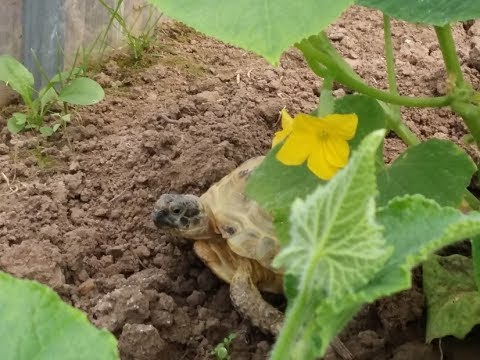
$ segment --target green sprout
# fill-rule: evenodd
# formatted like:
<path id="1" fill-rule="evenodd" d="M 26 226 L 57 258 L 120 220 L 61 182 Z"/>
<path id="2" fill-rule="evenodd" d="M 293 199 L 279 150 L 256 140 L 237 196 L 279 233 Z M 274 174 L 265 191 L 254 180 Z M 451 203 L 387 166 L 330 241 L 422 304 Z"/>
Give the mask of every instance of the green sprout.
<path id="1" fill-rule="evenodd" d="M 215 360 L 230 360 L 231 358 L 229 352 L 229 348 L 231 344 L 232 340 L 236 338 L 236 333 L 232 333 L 225 337 L 222 342 L 218 343 L 215 347 L 210 353 L 212 355 L 217 359 Z"/>

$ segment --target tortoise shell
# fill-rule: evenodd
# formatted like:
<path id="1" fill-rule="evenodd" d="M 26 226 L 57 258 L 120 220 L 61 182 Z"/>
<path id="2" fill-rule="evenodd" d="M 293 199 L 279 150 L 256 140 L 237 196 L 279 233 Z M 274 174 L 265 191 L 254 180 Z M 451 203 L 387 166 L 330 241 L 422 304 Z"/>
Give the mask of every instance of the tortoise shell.
<path id="1" fill-rule="evenodd" d="M 232 251 L 242 257 L 255 260 L 264 267 L 277 273 L 281 272 L 271 266 L 271 262 L 278 252 L 280 248 L 275 232 L 271 216 L 256 202 L 245 195 L 245 187 L 250 174 L 263 161 L 264 155 L 248 160 L 211 187 L 200 199 L 210 212 L 217 231 L 226 241 Z"/>

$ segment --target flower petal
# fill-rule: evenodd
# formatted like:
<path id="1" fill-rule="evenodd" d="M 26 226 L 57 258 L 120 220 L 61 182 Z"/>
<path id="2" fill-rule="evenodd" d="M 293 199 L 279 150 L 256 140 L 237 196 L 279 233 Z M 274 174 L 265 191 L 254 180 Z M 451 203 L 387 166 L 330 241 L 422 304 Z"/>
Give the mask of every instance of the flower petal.
<path id="1" fill-rule="evenodd" d="M 283 129 L 283 130 L 276 132 L 272 140 L 272 148 L 283 141 L 291 132 L 291 130 L 287 130 Z"/>
<path id="2" fill-rule="evenodd" d="M 291 132 L 293 128 L 294 119 L 291 117 L 285 109 L 282 109 L 281 114 L 281 118 L 282 130 L 276 132 L 272 141 L 272 148 L 274 147 L 285 139 Z"/>
<path id="3" fill-rule="evenodd" d="M 348 161 L 350 150 L 347 141 L 339 137 L 333 136 L 328 136 L 324 142 L 324 147 L 327 161 L 331 165 L 338 168 L 343 168 Z"/>
<path id="4" fill-rule="evenodd" d="M 326 128 L 322 118 L 320 118 L 310 115 L 302 113 L 298 113 L 295 117 L 293 127 L 293 132 L 313 133 L 317 132 Z"/>
<path id="5" fill-rule="evenodd" d="M 315 144 L 315 138 L 310 134 L 299 132 L 294 131 L 288 137 L 283 145 L 276 155 L 277 160 L 281 162 L 286 165 L 299 165 L 303 163 L 308 157 L 311 151 Z"/>
<path id="6" fill-rule="evenodd" d="M 346 140 L 351 140 L 354 136 L 357 128 L 358 122 L 358 118 L 356 114 L 331 114 L 324 117 L 323 121 L 326 127 L 326 131 L 331 135 L 337 136 L 342 138 Z"/>
<path id="7" fill-rule="evenodd" d="M 294 120 L 288 113 L 285 109 L 284 107 L 281 111 L 281 121 L 282 129 L 291 131 L 293 127 Z"/>
<path id="8" fill-rule="evenodd" d="M 319 178 L 324 180 L 328 180 L 332 178 L 336 173 L 339 169 L 329 163 L 326 157 L 326 153 L 324 143 L 322 145 L 316 148 L 314 152 L 311 153 L 308 159 L 307 165 L 310 170 Z"/>

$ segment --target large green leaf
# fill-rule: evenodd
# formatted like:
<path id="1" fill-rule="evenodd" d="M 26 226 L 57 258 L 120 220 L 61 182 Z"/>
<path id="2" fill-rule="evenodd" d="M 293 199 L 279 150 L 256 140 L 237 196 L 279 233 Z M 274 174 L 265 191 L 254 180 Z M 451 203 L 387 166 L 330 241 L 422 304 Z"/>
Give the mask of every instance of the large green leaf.
<path id="1" fill-rule="evenodd" d="M 393 247 L 394 251 L 389 259 L 381 270 L 372 276 L 367 284 L 360 285 L 348 294 L 342 293 L 327 297 L 323 297 L 318 294 L 314 295 L 316 303 L 315 311 L 316 315 L 315 336 L 320 336 L 320 340 L 311 337 L 308 341 L 319 342 L 327 342 L 342 328 L 361 305 L 409 288 L 411 284 L 411 269 L 415 266 L 428 259 L 430 255 L 441 248 L 454 242 L 480 234 L 480 213 L 476 212 L 465 214 L 454 208 L 442 207 L 435 202 L 420 195 L 414 195 L 394 199 L 386 206 L 377 211 L 376 220 L 384 229 L 385 242 L 384 249 Z M 310 300 L 304 305 L 310 313 L 304 316 L 311 321 L 315 321 L 311 315 L 312 305 Z M 473 277 L 470 270 L 469 290 L 476 288 Z M 301 284 L 300 280 L 294 281 L 289 278 L 290 284 Z M 295 303 L 301 295 L 301 291 L 296 291 Z M 356 264 L 352 269 L 362 272 Z"/>
<path id="2" fill-rule="evenodd" d="M 477 289 L 473 278 L 472 259 L 459 255 L 453 255 L 446 257 L 434 256 L 424 263 L 423 270 L 423 287 L 427 303 L 427 329 L 426 340 L 429 342 L 434 339 L 450 335 L 463 339 L 475 325 L 480 324 L 480 293 Z"/>
<path id="3" fill-rule="evenodd" d="M 418 264 L 427 259 L 430 254 L 445 246 L 470 237 L 480 234 L 480 213 L 472 212 L 466 215 L 454 208 L 442 207 L 435 202 L 420 195 L 414 195 L 394 199 L 388 205 L 377 212 L 377 221 L 383 225 L 385 230 L 384 235 L 388 244 L 394 247 L 394 252 L 383 270 L 361 291 L 364 295 L 369 293 L 367 297 L 368 301 L 406 289 L 411 286 L 411 269 Z"/>
<path id="4" fill-rule="evenodd" d="M 476 168 L 473 162 L 463 150 L 450 141 L 446 140 L 431 139 L 407 149 L 392 165 L 381 170 L 378 175 L 378 185 L 380 194 L 378 201 L 379 205 L 384 205 L 391 199 L 397 196 L 418 193 L 436 201 L 441 205 L 458 207 L 463 197 L 466 188 Z"/>
<path id="5" fill-rule="evenodd" d="M 257 53 L 266 58 L 271 64 L 277 64 L 282 52 L 295 43 L 311 35 L 317 34 L 335 20 L 355 0 L 305 0 L 301 1 L 279 0 L 227 0 L 223 1 L 213 0 L 149 0 L 161 11 L 170 17 L 183 22 L 199 31 L 223 41 Z"/>
<path id="6" fill-rule="evenodd" d="M 31 72 L 30 72 L 17 60 L 13 57 L 9 55 L 0 55 L 0 80 L 6 83 L 10 87 L 21 95 L 24 101 L 27 103 L 31 101 L 33 93 L 34 78 Z"/>
<path id="7" fill-rule="evenodd" d="M 382 228 L 375 223 L 375 199 L 376 194 L 375 161 L 377 149 L 383 140 L 384 130 L 376 130 L 365 137 L 346 167 L 324 186 L 320 186 L 304 200 L 296 199 L 292 205 L 290 219 L 290 243 L 284 246 L 272 264 L 286 269 L 287 274 L 292 275 L 298 279 L 298 287 L 297 295 L 289 306 L 302 308 L 303 318 L 299 323 L 298 318 L 287 315 L 285 328 L 296 325 L 293 333 L 295 337 L 294 345 L 290 350 L 291 358 L 312 359 L 317 355 L 323 354 L 334 331 L 324 331 L 311 313 L 311 304 L 326 298 L 340 298 L 354 292 L 356 288 L 368 282 L 384 265 L 393 250 L 386 245 L 381 233 Z M 338 324 L 330 319 L 323 319 L 320 323 L 327 322 Z M 297 314 L 293 309 L 289 314 Z M 318 345 L 311 350 L 314 343 Z"/>
<path id="8" fill-rule="evenodd" d="M 74 79 L 64 87 L 63 87 L 58 96 L 59 100 L 72 104 L 77 105 L 90 105 L 100 102 L 104 97 L 104 91 L 100 85 L 96 82 L 88 78 L 83 77 L 79 77 Z"/>
<path id="9" fill-rule="evenodd" d="M 448 23 L 473 19 L 480 17 L 480 8 L 478 0 L 384 0 L 356 0 L 357 4 L 377 9 L 393 17 L 411 22 L 422 23 L 434 25 L 444 25 Z"/>
<path id="10" fill-rule="evenodd" d="M 89 323 L 84 313 L 62 302 L 58 295 L 49 288 L 34 281 L 17 279 L 5 273 L 0 273 L 0 351 L 2 360 L 70 360 L 87 359 L 118 360 L 117 343 L 113 335 L 106 331 L 98 329 Z"/>
<path id="11" fill-rule="evenodd" d="M 372 302 L 377 299 L 407 289 L 411 286 L 411 269 L 426 259 L 434 252 L 445 246 L 460 240 L 480 233 L 480 213 L 472 213 L 465 215 L 453 208 L 441 207 L 436 203 L 419 195 L 393 199 L 386 207 L 377 211 L 376 221 L 384 227 L 385 247 L 393 247 L 394 251 L 388 261 L 380 271 L 370 278 L 368 284 L 358 286 L 352 293 L 333 296 L 325 298 L 317 297 L 315 334 L 311 334 L 310 342 L 316 340 L 312 336 L 320 336 L 323 341 L 330 339 L 344 327 L 362 304 Z M 308 301 L 305 306 L 311 309 L 311 305 Z M 305 316 L 312 318 L 311 313 Z M 358 272 L 362 270 L 355 268 Z"/>

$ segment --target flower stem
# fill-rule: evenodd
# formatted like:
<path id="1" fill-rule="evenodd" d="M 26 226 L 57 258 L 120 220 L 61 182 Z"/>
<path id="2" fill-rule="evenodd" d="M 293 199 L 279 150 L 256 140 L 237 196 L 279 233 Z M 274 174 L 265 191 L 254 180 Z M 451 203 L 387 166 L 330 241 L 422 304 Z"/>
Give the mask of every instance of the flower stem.
<path id="1" fill-rule="evenodd" d="M 325 116 L 334 112 L 334 100 L 332 94 L 332 90 L 334 81 L 334 77 L 328 74 L 324 77 L 320 96 L 319 105 L 314 112 L 315 116 L 321 117 Z"/>
<path id="2" fill-rule="evenodd" d="M 354 72 L 340 55 L 333 56 L 331 52 L 319 51 L 309 40 L 305 40 L 300 43 L 296 43 L 296 47 L 300 49 L 310 64 L 315 64 L 310 68 L 319 76 L 323 77 L 325 66 L 335 76 L 335 80 L 345 85 L 358 92 L 388 103 L 412 107 L 440 107 L 449 105 L 451 101 L 450 96 L 434 97 L 417 97 L 403 96 L 395 94 L 372 87 L 367 84 Z"/>

